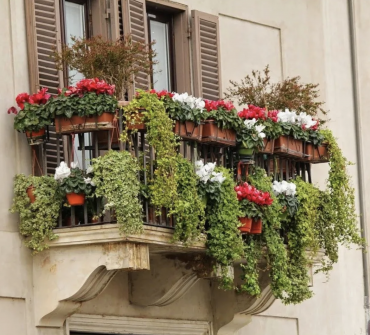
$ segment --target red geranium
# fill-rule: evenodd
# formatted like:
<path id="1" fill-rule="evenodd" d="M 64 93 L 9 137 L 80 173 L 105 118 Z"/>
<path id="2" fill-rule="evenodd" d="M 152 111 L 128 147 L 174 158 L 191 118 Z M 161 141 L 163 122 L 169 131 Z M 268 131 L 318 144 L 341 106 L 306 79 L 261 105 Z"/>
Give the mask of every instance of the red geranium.
<path id="1" fill-rule="evenodd" d="M 23 109 L 24 108 L 24 104 L 25 102 L 29 102 L 29 99 L 30 97 L 28 93 L 23 93 L 19 94 L 16 98 L 17 106 L 18 104 L 19 108 Z"/>
<path id="2" fill-rule="evenodd" d="M 168 90 L 157 91 L 154 89 L 153 89 L 149 91 L 149 93 L 154 94 L 156 94 L 159 100 L 160 99 L 163 97 L 168 97 L 172 98 L 174 95 L 175 94 L 167 91 Z"/>
<path id="3" fill-rule="evenodd" d="M 218 108 L 222 108 L 227 110 L 228 111 L 235 109 L 235 108 L 231 101 L 217 100 L 219 101 L 205 100 L 205 109 L 208 111 L 217 110 Z"/>
<path id="4" fill-rule="evenodd" d="M 270 205 L 274 202 L 273 201 L 269 192 L 263 192 L 245 182 L 245 183 L 242 184 L 235 187 L 234 190 L 236 191 L 238 200 L 240 201 L 244 199 L 247 199 L 248 201 L 256 203 L 256 204 L 261 206 L 266 205 Z"/>
<path id="5" fill-rule="evenodd" d="M 257 119 L 255 120 L 261 119 L 265 120 L 266 118 L 266 112 L 265 108 L 261 108 L 250 104 L 248 108 L 244 108 L 242 111 L 238 112 L 238 116 L 245 119 Z"/>
<path id="6" fill-rule="evenodd" d="M 76 84 L 76 87 L 68 87 L 68 89 L 66 92 L 66 96 L 68 96 L 74 94 L 78 94 L 80 95 L 89 92 L 96 92 L 96 94 L 104 94 L 113 95 L 115 91 L 115 85 L 111 85 L 107 84 L 104 80 L 100 80 L 97 78 L 93 78 L 95 79 L 83 79 Z"/>
<path id="7" fill-rule="evenodd" d="M 48 89 L 46 88 L 42 88 L 41 90 L 29 97 L 29 103 L 32 104 L 36 104 L 41 105 L 39 104 L 44 104 L 48 101 L 51 96 L 51 95 L 47 93 Z"/>

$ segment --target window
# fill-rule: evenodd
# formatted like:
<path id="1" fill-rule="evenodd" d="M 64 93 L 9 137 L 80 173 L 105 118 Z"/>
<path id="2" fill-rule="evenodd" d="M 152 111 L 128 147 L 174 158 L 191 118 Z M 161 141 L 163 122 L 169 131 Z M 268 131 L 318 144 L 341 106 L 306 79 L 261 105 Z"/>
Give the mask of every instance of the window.
<path id="1" fill-rule="evenodd" d="M 173 33 L 173 22 L 171 15 L 160 13 L 158 11 L 147 9 L 148 23 L 148 34 L 150 42 L 155 42 L 153 48 L 157 54 L 154 60 L 157 64 L 154 64 L 151 79 L 152 87 L 157 90 L 164 90 L 171 91 L 175 90 L 173 82 Z"/>

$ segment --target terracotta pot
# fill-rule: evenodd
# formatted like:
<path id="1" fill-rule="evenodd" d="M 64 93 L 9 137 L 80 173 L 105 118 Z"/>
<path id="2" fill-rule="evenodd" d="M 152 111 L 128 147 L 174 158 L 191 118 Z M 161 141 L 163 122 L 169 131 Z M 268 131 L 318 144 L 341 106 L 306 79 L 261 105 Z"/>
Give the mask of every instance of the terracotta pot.
<path id="1" fill-rule="evenodd" d="M 26 191 L 27 194 L 30 200 L 30 203 L 34 203 L 36 199 L 34 193 L 35 187 L 33 186 L 29 186 Z"/>
<path id="2" fill-rule="evenodd" d="M 179 122 L 181 121 L 176 121 L 175 127 L 174 130 L 175 134 L 186 140 L 201 141 L 202 139 L 203 125 L 202 123 L 198 124 L 195 123 L 191 121 Z"/>
<path id="3" fill-rule="evenodd" d="M 252 218 L 244 217 L 243 218 L 239 218 L 239 220 L 242 224 L 242 226 L 238 227 L 239 231 L 243 234 L 250 233 L 252 225 Z"/>
<path id="4" fill-rule="evenodd" d="M 206 120 L 204 126 L 203 125 L 202 142 L 204 144 L 211 144 L 219 146 L 236 146 L 236 134 L 234 130 L 230 129 L 223 129 L 219 128 L 214 120 Z"/>
<path id="5" fill-rule="evenodd" d="M 280 136 L 279 138 L 275 140 L 274 145 L 274 154 L 280 155 L 283 156 L 287 156 L 296 157 L 302 159 L 303 155 L 303 142 L 300 140 L 294 139 L 293 137 L 287 136 Z"/>
<path id="6" fill-rule="evenodd" d="M 85 201 L 85 194 L 68 193 L 67 195 L 66 193 L 67 202 L 68 200 L 69 205 L 74 206 L 79 206 L 84 205 Z"/>
<path id="7" fill-rule="evenodd" d="M 256 219 L 253 219 L 252 226 L 250 233 L 253 234 L 261 234 L 262 232 L 262 219 L 260 218 Z"/>
<path id="8" fill-rule="evenodd" d="M 264 145 L 263 149 L 259 150 L 259 153 L 269 154 L 273 154 L 274 152 L 274 148 L 275 140 L 270 140 L 265 138 L 263 139 Z"/>
<path id="9" fill-rule="evenodd" d="M 112 129 L 114 128 L 113 123 L 114 118 L 115 114 L 113 113 L 104 112 L 101 116 L 96 115 L 87 117 L 88 116 L 82 117 L 74 115 L 70 118 L 59 116 L 55 117 L 55 124 L 56 132 L 61 134 L 80 133 Z"/>
<path id="10" fill-rule="evenodd" d="M 324 163 L 329 162 L 329 156 L 328 147 L 326 143 L 325 143 L 320 146 L 314 146 L 314 145 L 310 143 L 306 143 L 305 152 L 305 159 L 311 163 L 315 164 L 318 163 Z"/>
<path id="11" fill-rule="evenodd" d="M 136 123 L 132 124 L 128 124 L 127 127 L 128 130 L 142 130 L 146 129 L 146 127 L 143 118 L 144 118 L 144 114 L 139 112 L 134 116 L 133 121 Z"/>
<path id="12" fill-rule="evenodd" d="M 28 131 L 24 132 L 26 133 L 27 140 L 30 145 L 37 145 L 43 143 L 45 139 L 45 128 L 44 128 L 37 131 Z"/>

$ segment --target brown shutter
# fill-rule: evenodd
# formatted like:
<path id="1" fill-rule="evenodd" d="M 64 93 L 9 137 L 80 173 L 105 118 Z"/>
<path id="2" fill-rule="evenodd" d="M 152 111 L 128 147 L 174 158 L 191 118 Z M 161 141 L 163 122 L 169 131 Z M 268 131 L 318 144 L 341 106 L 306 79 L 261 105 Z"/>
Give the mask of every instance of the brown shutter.
<path id="1" fill-rule="evenodd" d="M 25 0 L 27 20 L 27 30 L 29 65 L 30 81 L 31 92 L 35 92 L 39 87 L 48 87 L 50 94 L 57 94 L 58 87 L 63 87 L 63 76 L 62 72 L 58 70 L 54 62 L 50 57 L 54 49 L 58 47 L 61 40 L 60 15 L 60 7 L 59 0 Z M 63 143 L 61 139 L 58 141 L 54 130 L 51 126 L 50 133 L 50 142 L 46 144 L 46 150 L 47 172 L 53 174 L 57 165 L 57 142 L 61 151 L 61 159 L 63 159 Z"/>
<path id="2" fill-rule="evenodd" d="M 125 34 L 131 34 L 133 40 L 148 43 L 147 19 L 146 10 L 145 0 L 122 0 L 123 20 L 123 28 Z M 150 77 L 145 73 L 139 73 L 135 76 L 134 83 L 130 96 L 132 96 L 133 92 L 137 89 L 149 90 L 150 86 Z"/>
<path id="3" fill-rule="evenodd" d="M 218 16 L 212 15 L 194 10 L 192 10 L 192 36 L 193 58 L 194 93 L 194 95 L 207 99 L 214 100 L 220 99 L 222 94 L 221 83 L 220 55 L 219 26 Z"/>
<path id="4" fill-rule="evenodd" d="M 92 20 L 92 36 L 101 36 L 107 40 L 116 40 L 120 37 L 119 18 L 118 12 L 121 0 L 94 0 L 90 2 L 91 4 L 90 13 Z"/>

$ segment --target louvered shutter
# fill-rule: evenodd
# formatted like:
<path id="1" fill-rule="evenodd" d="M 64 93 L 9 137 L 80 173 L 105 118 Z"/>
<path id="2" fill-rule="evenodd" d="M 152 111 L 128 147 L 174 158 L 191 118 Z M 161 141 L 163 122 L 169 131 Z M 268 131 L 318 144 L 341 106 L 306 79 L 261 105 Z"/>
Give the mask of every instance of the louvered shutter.
<path id="1" fill-rule="evenodd" d="M 220 99 L 222 94 L 221 83 L 220 58 L 219 25 L 218 16 L 216 16 L 194 10 L 192 12 L 192 36 L 193 58 L 194 93 L 195 96 L 197 96 L 212 100 L 216 100 Z"/>
<path id="2" fill-rule="evenodd" d="M 122 0 L 123 22 L 123 28 L 125 34 L 131 34 L 133 41 L 138 41 L 148 43 L 147 20 L 145 0 Z M 150 76 L 143 72 L 141 73 L 139 72 L 134 79 L 134 84 L 130 96 L 132 96 L 134 91 L 137 89 L 149 90 L 150 86 Z"/>
<path id="3" fill-rule="evenodd" d="M 54 49 L 58 47 L 61 40 L 60 15 L 60 7 L 59 0 L 26 0 L 28 43 L 30 82 L 32 93 L 42 87 L 48 87 L 50 94 L 57 94 L 58 87 L 63 87 L 63 76 L 62 72 L 58 70 L 54 62 L 50 57 Z M 58 142 L 55 131 L 51 126 L 50 131 L 50 142 L 46 144 L 46 150 L 47 172 L 53 174 L 57 165 L 57 145 L 59 145 L 62 160 L 63 158 L 63 143 L 61 139 Z"/>

